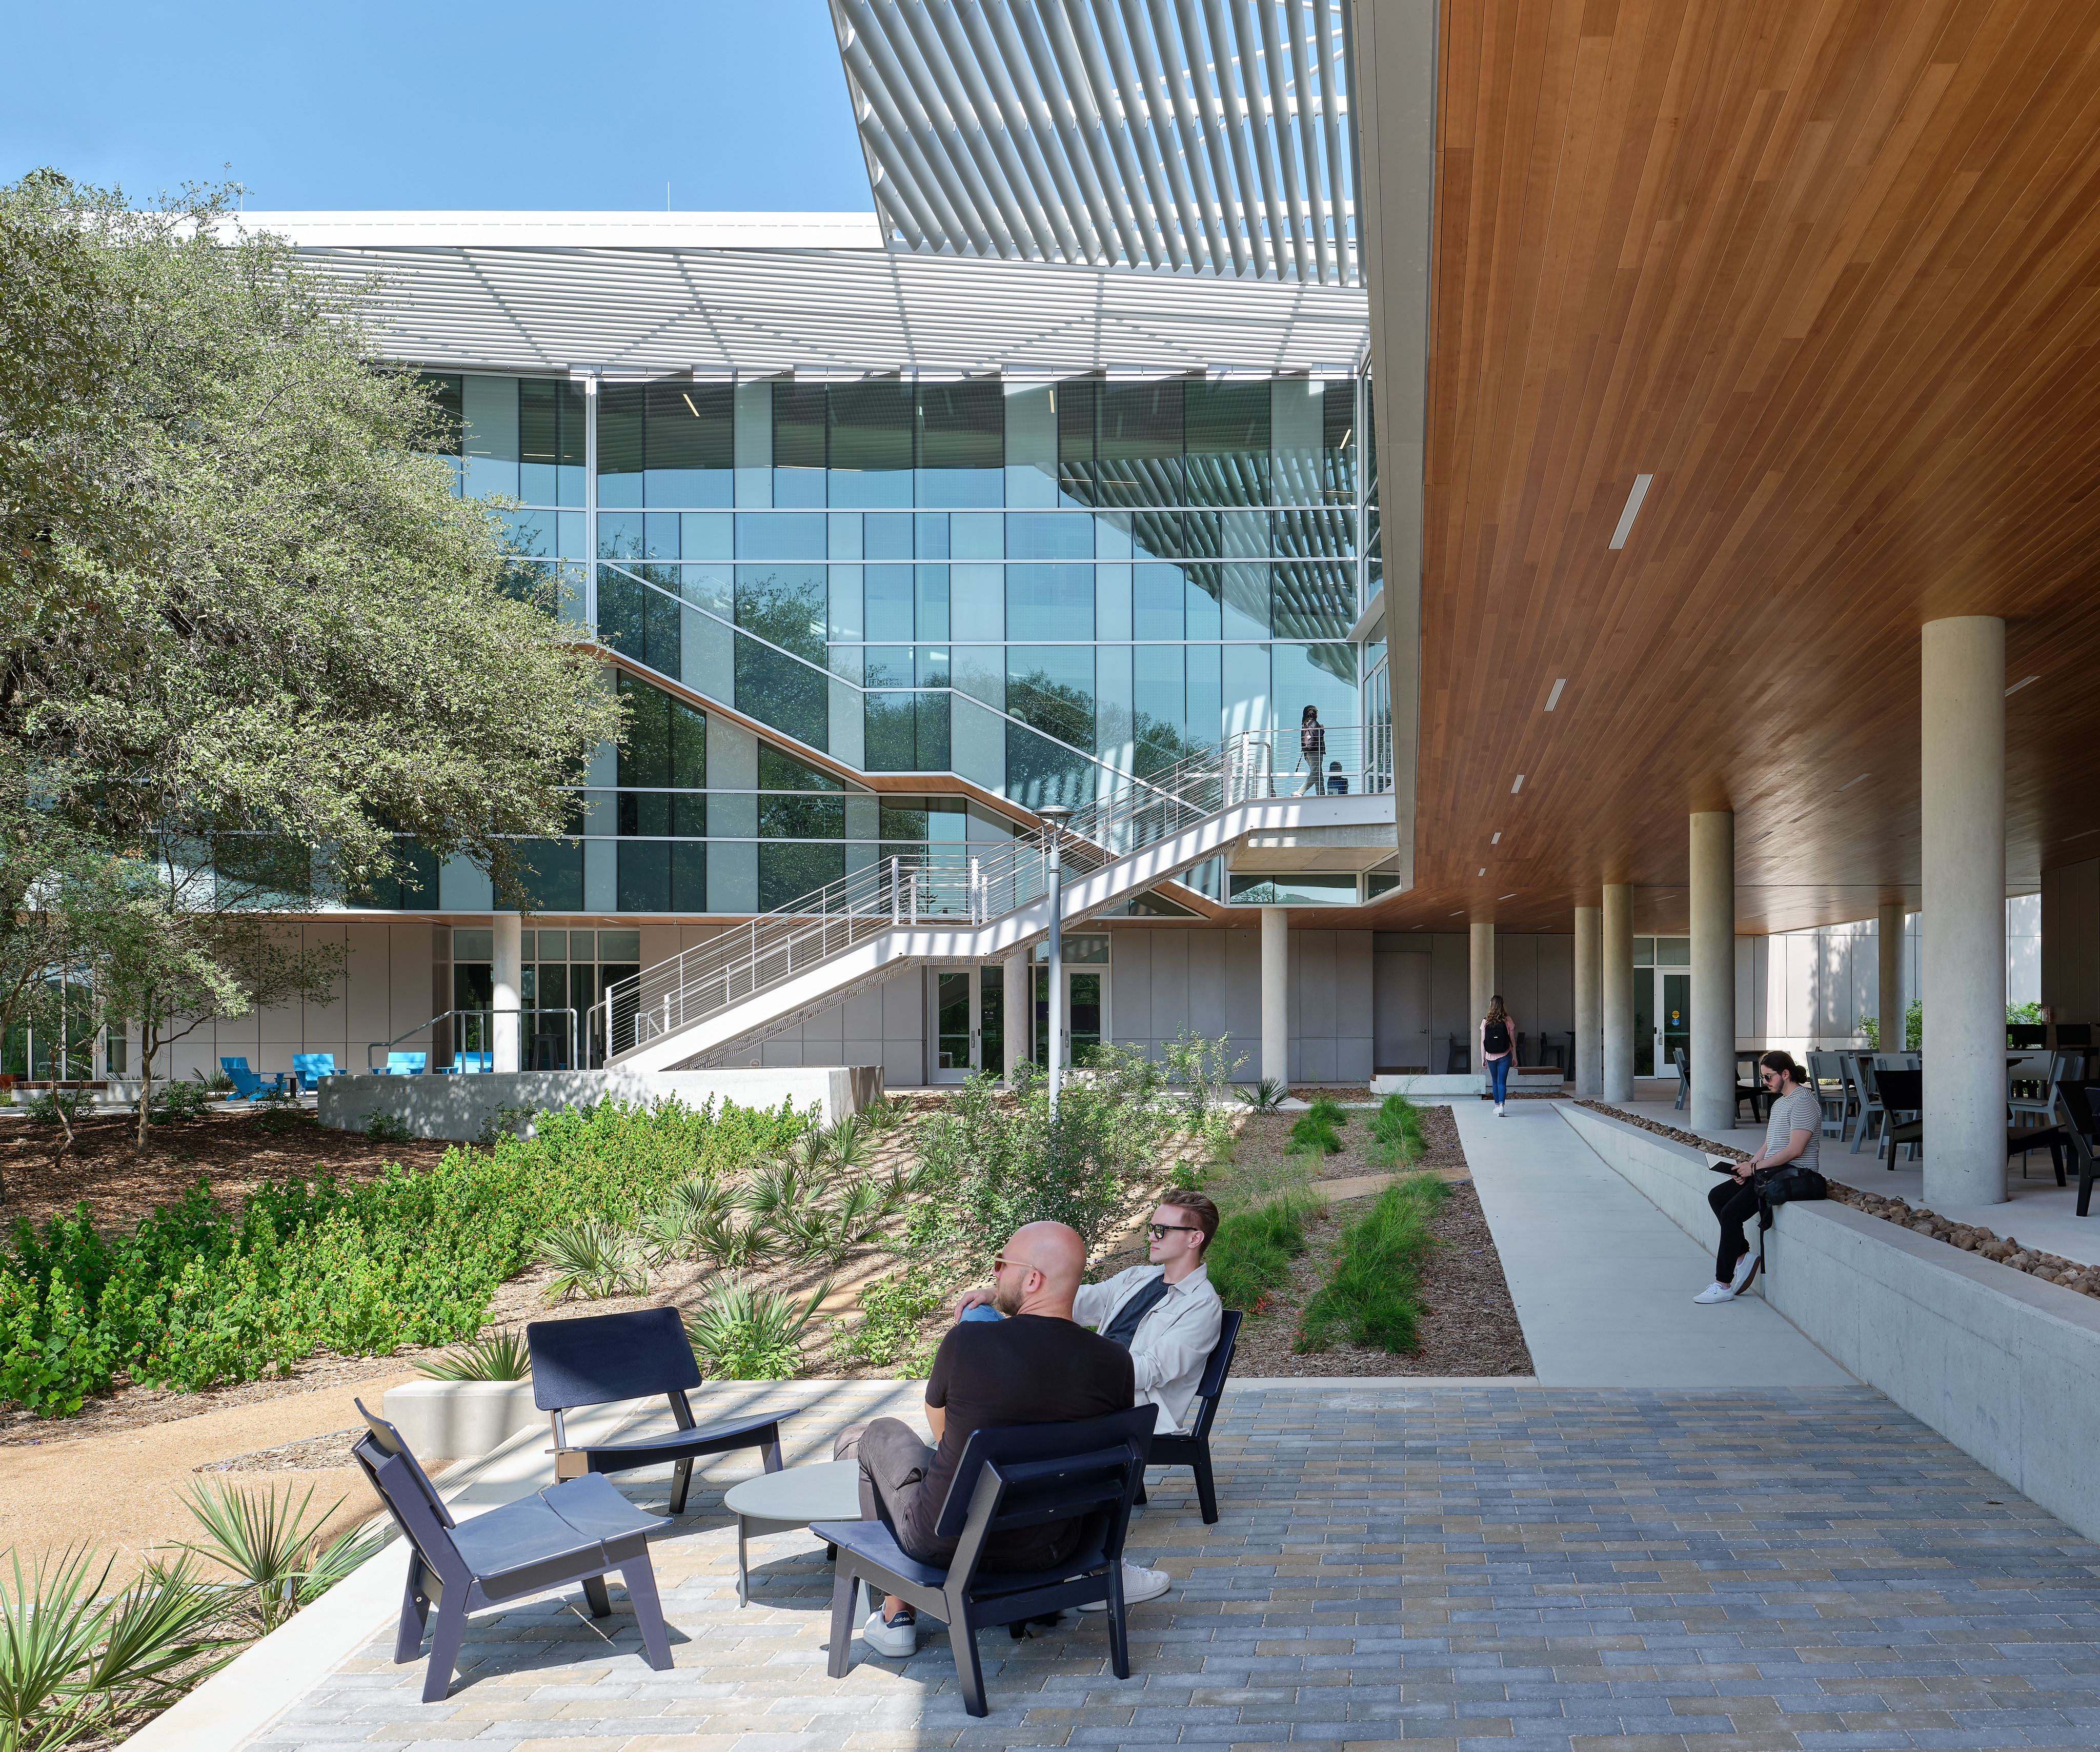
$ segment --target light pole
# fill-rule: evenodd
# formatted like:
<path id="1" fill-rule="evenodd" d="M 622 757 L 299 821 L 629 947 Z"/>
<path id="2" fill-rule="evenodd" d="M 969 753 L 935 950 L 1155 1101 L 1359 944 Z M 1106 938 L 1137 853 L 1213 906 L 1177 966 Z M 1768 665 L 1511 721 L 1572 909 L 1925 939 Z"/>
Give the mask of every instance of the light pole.
<path id="1" fill-rule="evenodd" d="M 1073 813 L 1068 806 L 1051 804 L 1038 810 L 1048 832 L 1048 889 L 1050 904 L 1048 946 L 1048 1041 L 1046 1056 L 1048 1105 L 1052 1118 L 1057 1114 L 1061 1084 L 1065 1001 L 1062 983 L 1061 933 L 1061 836 L 1064 825 Z"/>

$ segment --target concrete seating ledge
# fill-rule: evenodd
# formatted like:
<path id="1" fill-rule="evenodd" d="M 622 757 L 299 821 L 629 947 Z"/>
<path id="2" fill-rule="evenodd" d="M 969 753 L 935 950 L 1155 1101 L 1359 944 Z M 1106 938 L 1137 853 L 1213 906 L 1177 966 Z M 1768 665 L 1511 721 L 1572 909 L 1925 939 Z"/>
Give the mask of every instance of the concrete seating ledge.
<path id="1" fill-rule="evenodd" d="M 1766 1269 L 1756 1282 L 1769 1304 L 1851 1374 L 1889 1397 L 2019 1491 L 2087 1536 L 2100 1539 L 2100 1494 L 2092 1489 L 2090 1457 L 2100 1439 L 2100 1302 L 1829 1201 L 1781 1205 L 1766 1240 Z M 1559 1110 L 1600 1158 L 1705 1247 L 1712 1247 L 1717 1235 L 1707 1197 L 1716 1180 L 1700 1151 L 1570 1103 Z M 1689 1300 L 1700 1285 L 1687 1282 L 1684 1319 L 1727 1319 L 1727 1308 L 1696 1308 Z"/>

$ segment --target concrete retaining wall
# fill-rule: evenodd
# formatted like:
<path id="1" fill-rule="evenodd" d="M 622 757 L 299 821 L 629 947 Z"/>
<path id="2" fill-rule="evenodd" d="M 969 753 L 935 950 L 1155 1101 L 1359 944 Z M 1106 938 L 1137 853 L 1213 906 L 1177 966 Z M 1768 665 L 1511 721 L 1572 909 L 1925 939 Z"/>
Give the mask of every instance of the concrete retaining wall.
<path id="1" fill-rule="evenodd" d="M 638 1072 L 616 1067 L 599 1070 L 404 1076 L 342 1075 L 320 1081 L 317 1108 L 322 1124 L 338 1129 L 363 1130 L 376 1114 L 389 1114 L 418 1137 L 469 1141 L 480 1136 L 485 1123 L 505 1106 L 546 1111 L 593 1105 L 608 1097 L 631 1103 L 657 1103 L 673 1097 L 695 1108 L 711 1099 L 748 1108 L 778 1108 L 784 1100 L 801 1110 L 815 1103 L 826 1125 L 860 1111 L 882 1092 L 882 1074 L 879 1066 L 798 1069 L 781 1068 L 676 1072 Z"/>
<path id="2" fill-rule="evenodd" d="M 2092 1489 L 2090 1457 L 2100 1441 L 2100 1302 L 1829 1201 L 1780 1206 L 1766 1242 L 1767 1272 L 1758 1280 L 1768 1302 L 1841 1365 L 1901 1406 L 2026 1495 L 2090 1538 L 2100 1538 L 2100 1498 Z M 1707 1195 L 1715 1181 L 1698 1151 L 1588 1110 L 1568 1106 L 1560 1111 L 1599 1156 L 1705 1247 L 1716 1238 Z M 1687 1319 L 1713 1313 L 1690 1306 L 1688 1285 Z"/>
<path id="3" fill-rule="evenodd" d="M 516 1433 L 545 1421 L 545 1415 L 535 1407 L 532 1381 L 443 1381 L 431 1379 L 407 1383 L 385 1391 L 382 1416 L 395 1424 L 418 1459 L 474 1459 L 489 1453 Z"/>

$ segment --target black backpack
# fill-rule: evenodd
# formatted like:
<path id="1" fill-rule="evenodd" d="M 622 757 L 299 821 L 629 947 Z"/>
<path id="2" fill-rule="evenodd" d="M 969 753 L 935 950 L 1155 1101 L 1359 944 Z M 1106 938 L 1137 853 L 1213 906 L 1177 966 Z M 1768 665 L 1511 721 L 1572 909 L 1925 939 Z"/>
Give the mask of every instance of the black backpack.
<path id="1" fill-rule="evenodd" d="M 1508 1053 L 1511 1044 L 1510 1033 L 1506 1021 L 1489 1022 L 1485 1026 L 1484 1040 L 1486 1052 L 1492 1056 Z"/>

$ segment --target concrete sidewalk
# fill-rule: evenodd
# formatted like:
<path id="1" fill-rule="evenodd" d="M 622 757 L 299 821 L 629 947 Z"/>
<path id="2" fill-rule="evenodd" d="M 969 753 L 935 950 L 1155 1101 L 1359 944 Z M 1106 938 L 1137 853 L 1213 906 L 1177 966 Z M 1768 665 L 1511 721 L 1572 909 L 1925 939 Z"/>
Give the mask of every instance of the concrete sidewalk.
<path id="1" fill-rule="evenodd" d="M 1696 1306 L 1691 1298 L 1711 1281 L 1713 1258 L 1598 1158 L 1561 1117 L 1558 1102 L 1512 1102 L 1501 1120 L 1485 1103 L 1458 1104 L 1453 1111 L 1540 1383 L 1551 1386 L 1688 1390 L 1708 1388 L 1820 1387 L 1851 1384 L 1854 1379 L 1753 1292 L 1719 1306 Z"/>

